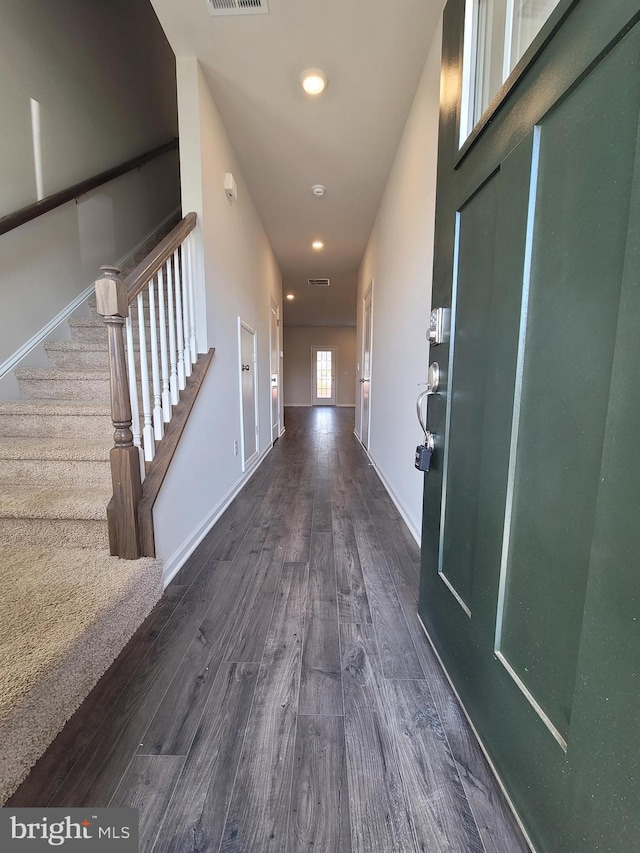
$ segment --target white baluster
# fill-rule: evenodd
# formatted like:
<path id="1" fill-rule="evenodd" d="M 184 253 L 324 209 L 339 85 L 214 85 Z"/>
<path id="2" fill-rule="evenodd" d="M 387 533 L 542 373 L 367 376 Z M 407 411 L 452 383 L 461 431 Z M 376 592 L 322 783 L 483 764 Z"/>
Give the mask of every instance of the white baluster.
<path id="1" fill-rule="evenodd" d="M 189 311 L 190 333 L 189 343 L 190 345 L 190 355 L 192 364 L 196 363 L 197 357 L 196 334 L 195 311 L 195 237 L 193 231 L 187 238 L 188 247 L 189 269 L 188 286 L 189 284 Z"/>
<path id="2" fill-rule="evenodd" d="M 169 344 L 170 377 L 169 382 L 171 404 L 176 405 L 179 400 L 179 395 L 177 371 L 176 332 L 175 324 L 176 318 L 174 304 L 173 270 L 174 256 L 171 256 L 167 262 L 167 296 L 168 318 Z"/>
<path id="3" fill-rule="evenodd" d="M 178 384 L 179 390 L 185 389 L 186 379 L 184 357 L 184 329 L 183 318 L 182 295 L 182 279 L 180 263 L 180 258 L 177 248 L 174 254 L 175 284 L 176 311 L 177 351 L 178 365 L 177 363 Z"/>
<path id="4" fill-rule="evenodd" d="M 161 369 L 162 391 L 161 397 L 162 401 L 162 415 L 164 423 L 168 423 L 171 419 L 171 404 L 169 382 L 169 370 L 167 346 L 167 323 L 165 307 L 164 290 L 164 266 L 158 272 L 158 297 L 159 319 L 160 347 L 160 363 Z"/>
<path id="5" fill-rule="evenodd" d="M 149 374 L 146 341 L 142 292 L 137 297 L 140 350 L 140 372 L 144 423 L 142 432 L 144 455 L 145 461 L 152 461 L 155 454 L 155 446 L 151 412 L 151 404 L 149 386 Z"/>
<path id="6" fill-rule="evenodd" d="M 184 333 L 184 366 L 186 378 L 191 375 L 191 367 L 192 363 L 191 358 L 189 315 L 190 317 L 189 303 L 187 241 L 184 241 L 180 248 L 181 262 L 182 294 L 183 329 Z"/>
<path id="7" fill-rule="evenodd" d="M 157 316 L 155 302 L 155 288 L 153 278 L 149 283 L 150 342 L 152 369 L 153 409 L 153 419 L 154 435 L 156 440 L 161 440 L 163 436 L 163 418 L 161 400 L 161 393 L 160 372 L 158 352 Z"/>
<path id="8" fill-rule="evenodd" d="M 141 444 L 141 430 L 136 371 L 135 354 L 134 336 L 130 310 L 129 314 L 126 319 L 127 360 L 129 389 L 132 417 L 132 422 L 133 444 L 140 449 L 140 464 L 141 480 L 144 481 L 145 472 L 144 457 Z"/>

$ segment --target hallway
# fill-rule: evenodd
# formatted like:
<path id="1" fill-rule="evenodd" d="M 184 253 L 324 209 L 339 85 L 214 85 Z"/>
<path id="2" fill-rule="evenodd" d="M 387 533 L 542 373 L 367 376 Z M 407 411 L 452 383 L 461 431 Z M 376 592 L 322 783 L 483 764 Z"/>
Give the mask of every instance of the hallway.
<path id="1" fill-rule="evenodd" d="M 446 850 L 515 853 L 528 850 L 415 616 L 420 553 L 353 434 L 353 409 L 342 408 L 286 409 L 286 433 L 167 589 L 163 599 L 10 801 L 9 806 L 134 806 L 140 809 L 141 850 L 258 853 L 269 850 L 373 853 Z"/>

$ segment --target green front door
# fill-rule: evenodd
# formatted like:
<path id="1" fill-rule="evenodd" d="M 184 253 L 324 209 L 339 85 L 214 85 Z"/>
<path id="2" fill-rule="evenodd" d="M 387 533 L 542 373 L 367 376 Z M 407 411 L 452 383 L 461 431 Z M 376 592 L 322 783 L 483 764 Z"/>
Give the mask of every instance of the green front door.
<path id="1" fill-rule="evenodd" d="M 431 471 L 425 477 L 420 616 L 536 848 L 549 853 L 595 851 L 623 852 L 640 850 L 640 135 L 640 17 L 637 0 L 560 0 L 543 30 L 461 150 L 460 137 L 464 44 L 465 0 L 450 0 L 445 12 L 442 95 L 433 306 L 450 308 L 451 330 L 447 340 L 431 348 L 431 359 L 439 362 L 443 379 L 428 408 L 428 426 L 436 441 Z"/>

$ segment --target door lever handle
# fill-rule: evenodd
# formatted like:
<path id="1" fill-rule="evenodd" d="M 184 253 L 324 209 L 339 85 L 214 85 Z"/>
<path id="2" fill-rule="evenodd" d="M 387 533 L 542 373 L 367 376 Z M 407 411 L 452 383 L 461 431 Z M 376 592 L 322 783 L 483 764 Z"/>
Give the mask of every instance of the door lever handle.
<path id="1" fill-rule="evenodd" d="M 425 391 L 421 392 L 418 397 L 416 406 L 417 410 L 417 417 L 423 432 L 427 436 L 428 432 L 424 415 L 423 402 L 429 396 L 433 395 L 438 391 L 440 383 L 440 369 L 438 363 L 434 361 L 429 367 L 428 374 L 428 380 Z"/>
<path id="2" fill-rule="evenodd" d="M 423 433 L 426 435 L 427 431 L 424 415 L 423 402 L 427 397 L 433 393 L 428 387 L 427 390 L 420 393 L 417 399 L 416 405 L 416 409 L 417 417 Z"/>

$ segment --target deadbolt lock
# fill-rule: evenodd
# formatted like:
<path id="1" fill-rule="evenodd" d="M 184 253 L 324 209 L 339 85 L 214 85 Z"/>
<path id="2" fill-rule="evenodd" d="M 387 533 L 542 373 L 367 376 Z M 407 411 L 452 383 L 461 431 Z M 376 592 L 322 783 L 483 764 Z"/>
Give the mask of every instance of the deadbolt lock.
<path id="1" fill-rule="evenodd" d="M 427 336 L 428 341 L 432 345 L 436 345 L 448 341 L 450 329 L 450 309 L 442 307 L 432 309 L 430 316 L 430 324 Z"/>

